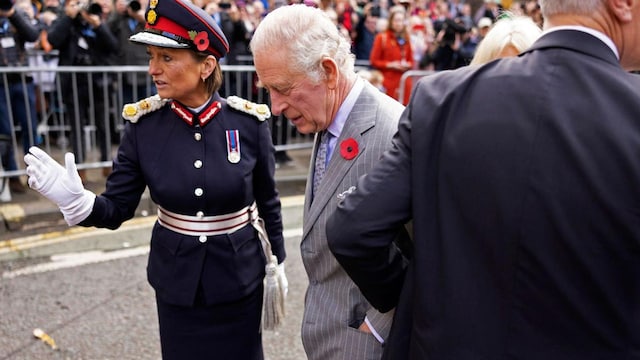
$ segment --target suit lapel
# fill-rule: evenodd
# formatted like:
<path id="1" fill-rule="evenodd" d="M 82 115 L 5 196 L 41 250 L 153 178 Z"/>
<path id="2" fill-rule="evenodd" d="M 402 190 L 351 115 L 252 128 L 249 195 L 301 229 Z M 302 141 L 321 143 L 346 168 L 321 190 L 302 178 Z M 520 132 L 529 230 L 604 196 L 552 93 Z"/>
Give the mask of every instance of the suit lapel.
<path id="1" fill-rule="evenodd" d="M 313 168 L 313 164 L 319 141 L 317 134 L 314 144 L 314 149 L 305 194 L 305 211 L 303 229 L 303 240 L 333 197 L 337 196 L 336 192 L 337 188 L 366 149 L 367 141 L 367 131 L 375 126 L 376 102 L 370 91 L 379 91 L 366 85 L 348 116 L 344 127 L 336 143 L 323 180 L 319 187 L 317 196 L 310 203 Z M 348 160 L 341 156 L 340 152 L 341 142 L 352 137 L 358 144 L 358 153 L 355 158 Z"/>
<path id="2" fill-rule="evenodd" d="M 312 197 L 313 177 L 315 165 L 315 160 L 317 153 L 319 145 L 320 139 L 319 133 L 316 133 L 314 139 L 314 143 L 312 152 L 308 168 L 307 181 L 306 180 L 304 203 L 303 218 L 306 218 L 311 204 Z"/>

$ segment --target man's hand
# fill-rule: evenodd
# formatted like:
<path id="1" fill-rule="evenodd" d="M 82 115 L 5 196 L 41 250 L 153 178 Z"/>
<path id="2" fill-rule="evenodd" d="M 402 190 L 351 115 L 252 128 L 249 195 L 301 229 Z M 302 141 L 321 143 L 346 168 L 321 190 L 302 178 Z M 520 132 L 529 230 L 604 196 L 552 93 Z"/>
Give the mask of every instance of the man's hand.
<path id="1" fill-rule="evenodd" d="M 372 333 L 371 330 L 365 321 L 364 320 L 360 326 L 359 326 L 358 330 L 362 332 L 370 334 Z"/>
<path id="2" fill-rule="evenodd" d="M 93 28 L 98 28 L 101 24 L 101 19 L 100 15 L 92 14 L 88 12 L 85 10 L 81 10 L 80 14 L 87 23 Z"/>
<path id="3" fill-rule="evenodd" d="M 0 17 L 5 17 L 7 18 L 12 16 L 15 12 L 15 8 L 13 7 L 9 8 L 11 9 L 4 10 L 0 10 Z"/>

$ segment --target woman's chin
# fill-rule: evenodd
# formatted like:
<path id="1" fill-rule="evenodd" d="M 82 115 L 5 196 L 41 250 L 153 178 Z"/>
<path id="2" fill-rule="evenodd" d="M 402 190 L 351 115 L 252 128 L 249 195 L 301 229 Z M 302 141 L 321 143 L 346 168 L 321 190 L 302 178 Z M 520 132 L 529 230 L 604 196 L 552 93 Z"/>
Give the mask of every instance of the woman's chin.
<path id="1" fill-rule="evenodd" d="M 165 99 L 167 98 L 171 98 L 171 96 L 170 92 L 165 89 L 161 87 L 157 87 L 157 93 L 161 98 Z"/>

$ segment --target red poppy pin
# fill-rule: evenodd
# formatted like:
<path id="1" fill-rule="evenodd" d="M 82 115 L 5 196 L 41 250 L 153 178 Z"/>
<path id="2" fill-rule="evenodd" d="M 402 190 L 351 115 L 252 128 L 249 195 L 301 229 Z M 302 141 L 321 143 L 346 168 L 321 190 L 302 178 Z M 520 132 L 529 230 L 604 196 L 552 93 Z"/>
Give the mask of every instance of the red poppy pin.
<path id="1" fill-rule="evenodd" d="M 357 141 L 353 138 L 349 138 L 344 140 L 340 143 L 340 153 L 343 158 L 347 160 L 351 160 L 355 158 L 358 154 L 359 150 Z"/>
<path id="2" fill-rule="evenodd" d="M 208 34 L 204 31 L 202 31 L 197 34 L 193 40 L 195 44 L 198 51 L 206 51 L 209 46 Z"/>

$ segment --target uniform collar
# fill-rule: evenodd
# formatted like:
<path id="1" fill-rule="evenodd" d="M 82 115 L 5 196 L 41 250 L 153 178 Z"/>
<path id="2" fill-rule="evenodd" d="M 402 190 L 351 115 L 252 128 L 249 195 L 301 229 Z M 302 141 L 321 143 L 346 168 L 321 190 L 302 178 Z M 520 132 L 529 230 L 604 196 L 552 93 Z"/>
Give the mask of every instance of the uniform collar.
<path id="1" fill-rule="evenodd" d="M 218 114 L 222 107 L 221 103 L 215 99 L 217 97 L 213 96 L 208 102 L 198 113 L 194 113 L 193 109 L 188 108 L 175 100 L 171 101 L 171 108 L 174 113 L 184 121 L 191 126 L 195 124 L 203 127 L 207 124 Z"/>

